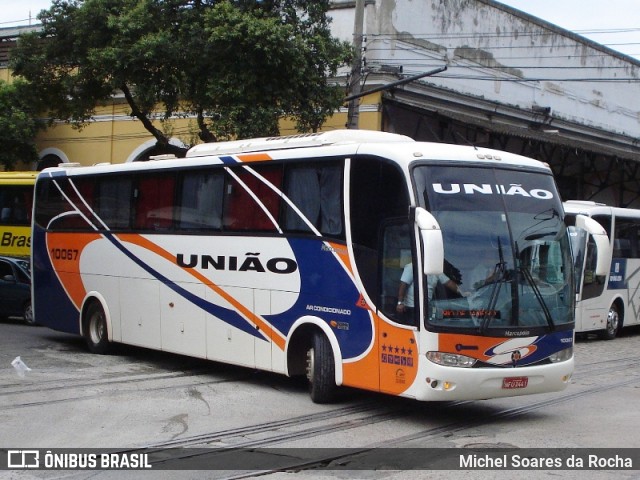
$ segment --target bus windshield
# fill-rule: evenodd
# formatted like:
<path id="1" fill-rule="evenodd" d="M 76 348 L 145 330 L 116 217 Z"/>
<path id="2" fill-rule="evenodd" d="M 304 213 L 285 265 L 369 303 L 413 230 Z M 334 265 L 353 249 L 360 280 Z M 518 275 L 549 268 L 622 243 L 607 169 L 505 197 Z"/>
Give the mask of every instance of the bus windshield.
<path id="1" fill-rule="evenodd" d="M 439 166 L 419 166 L 412 171 L 420 203 L 432 213 L 439 223 L 443 234 L 445 259 L 444 275 L 426 277 L 424 285 L 426 308 L 426 327 L 440 331 L 466 329 L 478 334 L 521 336 L 571 327 L 573 323 L 574 292 L 571 253 L 560 201 L 556 196 L 552 177 L 544 172 L 526 172 L 518 170 Z"/>

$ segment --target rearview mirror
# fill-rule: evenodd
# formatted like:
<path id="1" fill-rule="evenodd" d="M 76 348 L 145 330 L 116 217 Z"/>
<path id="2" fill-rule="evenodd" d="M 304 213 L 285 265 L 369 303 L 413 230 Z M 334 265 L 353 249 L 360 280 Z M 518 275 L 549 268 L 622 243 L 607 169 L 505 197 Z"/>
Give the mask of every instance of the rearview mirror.
<path id="1" fill-rule="evenodd" d="M 422 239 L 423 251 L 423 273 L 426 275 L 438 275 L 443 273 L 444 267 L 444 249 L 442 233 L 439 224 L 433 215 L 422 207 L 416 207 L 415 212 L 415 223 L 419 230 Z"/>
<path id="2" fill-rule="evenodd" d="M 595 274 L 598 276 L 605 276 L 609 273 L 612 256 L 612 252 L 609 239 L 605 229 L 596 220 L 584 215 L 576 215 L 576 227 L 581 228 L 589 233 L 592 237 L 596 245 L 597 252 L 596 269 Z"/>

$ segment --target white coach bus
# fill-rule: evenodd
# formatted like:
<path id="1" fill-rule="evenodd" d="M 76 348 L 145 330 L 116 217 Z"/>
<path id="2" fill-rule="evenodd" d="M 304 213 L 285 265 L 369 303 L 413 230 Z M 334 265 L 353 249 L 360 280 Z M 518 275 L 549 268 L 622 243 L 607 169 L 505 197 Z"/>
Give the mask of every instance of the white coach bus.
<path id="1" fill-rule="evenodd" d="M 562 207 L 550 168 L 535 160 L 482 148 L 416 142 L 405 136 L 369 131 L 334 131 L 326 133 L 203 144 L 192 148 L 184 158 L 105 166 L 48 168 L 37 177 L 33 233 L 33 294 L 36 322 L 55 329 L 84 336 L 91 351 L 104 353 L 114 341 L 308 378 L 313 401 L 329 402 L 336 387 L 342 385 L 424 400 L 482 399 L 563 390 L 573 373 L 574 307 L 573 259 Z M 582 216 L 578 221 L 597 237 L 605 236 L 602 227 Z"/>
<path id="2" fill-rule="evenodd" d="M 614 339 L 620 332 L 623 326 L 640 325 L 640 210 L 636 209 L 613 207 L 598 203 L 586 201 L 566 201 L 564 207 L 569 220 L 577 215 L 589 216 L 603 226 L 609 236 L 612 255 L 610 266 L 605 275 L 597 275 L 594 268 L 597 248 L 591 238 L 585 234 L 572 237 L 576 251 L 586 252 L 580 264 L 576 266 L 577 295 L 576 324 L 576 333 L 594 332 L 604 339 Z M 597 253 L 602 258 L 601 252 Z"/>

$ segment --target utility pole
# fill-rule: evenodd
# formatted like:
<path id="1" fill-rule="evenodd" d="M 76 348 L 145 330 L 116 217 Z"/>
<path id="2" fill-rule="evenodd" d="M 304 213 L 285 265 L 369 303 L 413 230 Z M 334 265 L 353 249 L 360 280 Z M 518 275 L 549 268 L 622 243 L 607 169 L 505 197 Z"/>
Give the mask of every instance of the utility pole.
<path id="1" fill-rule="evenodd" d="M 356 95 L 353 99 L 349 101 L 347 123 L 346 127 L 349 129 L 358 129 L 359 125 L 359 111 L 360 97 L 358 95 L 361 90 L 362 56 L 363 36 L 364 10 L 365 0 L 356 0 L 355 5 L 354 36 L 353 40 L 354 54 L 349 84 L 349 97 Z"/>

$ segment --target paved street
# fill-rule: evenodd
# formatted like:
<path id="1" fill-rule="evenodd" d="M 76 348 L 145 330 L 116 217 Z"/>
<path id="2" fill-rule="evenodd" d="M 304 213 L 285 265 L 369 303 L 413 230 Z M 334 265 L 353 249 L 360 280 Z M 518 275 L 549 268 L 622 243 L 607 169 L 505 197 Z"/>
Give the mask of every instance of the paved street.
<path id="1" fill-rule="evenodd" d="M 453 447 L 462 448 L 640 448 L 640 410 L 637 406 L 640 398 L 640 330 L 632 330 L 614 341 L 579 340 L 576 347 L 577 368 L 572 385 L 561 393 L 495 400 L 430 404 L 345 389 L 335 404 L 318 406 L 310 401 L 303 382 L 267 373 L 120 345 L 111 356 L 90 355 L 80 338 L 37 327 L 29 327 L 16 320 L 0 321 L 0 425 L 0 439 L 2 448 L 105 448 L 114 449 L 194 447 L 291 448 Z M 72 472 L 0 472 L 0 478 L 121 478 L 122 472 L 112 471 Z M 638 471 L 552 471 L 553 478 L 637 478 Z M 355 478 L 340 470 L 302 472 L 308 478 Z M 401 478 L 398 472 L 358 471 L 357 478 Z M 472 478 L 509 478 L 509 472 L 471 472 Z M 162 472 L 161 478 L 203 478 L 194 472 Z M 18 355 L 31 370 L 21 377 L 11 363 Z M 127 477 L 158 478 L 149 472 L 127 472 Z M 519 478 L 540 478 L 541 472 L 518 472 Z M 242 478 L 208 471 L 205 478 Z M 447 478 L 444 471 L 434 471 L 429 478 Z M 289 478 L 286 473 L 272 473 L 270 478 Z M 426 478 L 424 472 L 414 472 L 418 478 Z"/>

